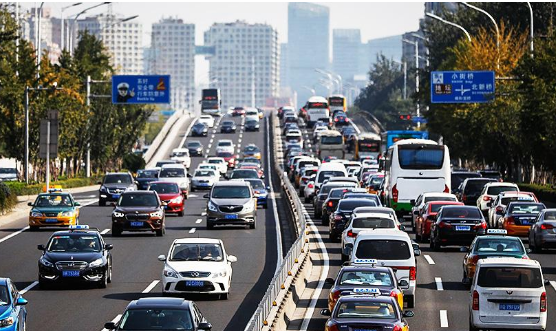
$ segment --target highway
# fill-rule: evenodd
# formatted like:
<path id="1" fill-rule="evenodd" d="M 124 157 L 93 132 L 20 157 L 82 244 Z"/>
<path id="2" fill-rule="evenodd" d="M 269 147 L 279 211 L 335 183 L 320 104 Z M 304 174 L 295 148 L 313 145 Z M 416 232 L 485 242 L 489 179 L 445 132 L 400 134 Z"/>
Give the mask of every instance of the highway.
<path id="1" fill-rule="evenodd" d="M 0 268 L 3 277 L 10 277 L 20 290 L 25 289 L 24 297 L 29 301 L 27 330 L 102 330 L 104 323 L 116 319 L 130 301 L 143 297 L 161 296 L 160 280 L 163 263 L 157 260 L 158 255 L 167 254 L 171 243 L 175 238 L 194 237 L 222 238 L 228 253 L 238 256 L 238 262 L 233 265 L 233 275 L 230 298 L 226 300 L 197 295 L 186 297 L 197 302 L 201 310 L 215 330 L 242 330 L 254 312 L 276 269 L 278 252 L 282 253 L 281 244 L 277 240 L 277 226 L 274 215 L 273 203 L 269 203 L 269 209 L 258 209 L 256 229 L 220 227 L 207 232 L 204 214 L 206 206 L 205 191 L 190 193 L 184 218 L 167 214 L 165 237 L 156 237 L 151 234 L 124 233 L 123 237 L 113 238 L 110 233 L 112 207 L 98 207 L 98 191 L 75 194 L 77 200 L 87 205 L 81 208 L 80 223 L 98 228 L 104 235 L 107 243 L 113 244 L 113 282 L 105 289 L 76 285 L 61 286 L 48 290 L 40 290 L 37 285 L 37 262 L 41 252 L 37 250 L 37 244 L 45 244 L 53 230 L 48 228 L 37 232 L 24 231 L 6 240 L 1 239 L 18 231 L 27 225 L 27 218 L 12 222 L 6 227 L 0 227 Z M 265 119 L 261 120 L 261 131 L 245 133 L 240 125 L 243 118 L 234 118 L 238 125 L 237 134 L 221 134 L 216 124 L 207 137 L 187 137 L 187 140 L 199 140 L 209 152 L 203 157 L 192 157 L 191 173 L 207 156 L 213 156 L 218 139 L 228 138 L 234 141 L 238 150 L 250 143 L 255 143 L 262 149 L 265 171 L 268 181 L 268 139 Z M 173 148 L 179 147 L 183 142 L 188 125 L 184 125 L 172 144 Z"/>

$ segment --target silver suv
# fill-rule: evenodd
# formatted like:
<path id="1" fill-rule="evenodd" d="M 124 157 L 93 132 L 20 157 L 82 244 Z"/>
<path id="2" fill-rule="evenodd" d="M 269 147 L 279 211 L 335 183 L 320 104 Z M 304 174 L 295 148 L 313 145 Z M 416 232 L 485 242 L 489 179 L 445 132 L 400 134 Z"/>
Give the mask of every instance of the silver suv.
<path id="1" fill-rule="evenodd" d="M 207 205 L 207 230 L 213 229 L 215 225 L 237 225 L 235 224 L 246 225 L 253 230 L 256 226 L 257 200 L 249 183 L 241 181 L 228 181 L 224 182 L 216 182 L 208 195 L 207 193 L 204 197 L 209 199 Z"/>

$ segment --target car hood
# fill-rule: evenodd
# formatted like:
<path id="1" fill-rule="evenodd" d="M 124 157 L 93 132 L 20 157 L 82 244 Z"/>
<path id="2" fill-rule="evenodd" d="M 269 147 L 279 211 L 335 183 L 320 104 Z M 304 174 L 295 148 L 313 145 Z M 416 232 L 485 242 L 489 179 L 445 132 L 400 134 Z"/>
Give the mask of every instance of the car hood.
<path id="1" fill-rule="evenodd" d="M 80 261 L 91 262 L 97 259 L 102 257 L 102 253 L 100 252 L 83 253 L 75 252 L 74 253 L 68 252 L 61 253 L 59 252 L 45 252 L 44 256 L 49 262 L 55 263 L 59 261 Z"/>
<path id="2" fill-rule="evenodd" d="M 11 311 L 10 305 L 6 305 L 4 306 L 0 306 L 0 320 L 6 318 L 10 315 Z"/>
<path id="3" fill-rule="evenodd" d="M 159 194 L 159 198 L 162 200 L 171 200 L 180 196 L 182 195 L 179 193 L 167 193 L 165 194 Z"/>
<path id="4" fill-rule="evenodd" d="M 251 199 L 232 199 L 228 198 L 222 199 L 218 199 L 212 198 L 211 201 L 217 205 L 244 205 L 248 203 Z"/>
<path id="5" fill-rule="evenodd" d="M 193 271 L 211 272 L 213 274 L 221 271 L 226 268 L 226 264 L 224 262 L 208 261 L 167 261 L 166 264 L 178 272 Z"/>
<path id="6" fill-rule="evenodd" d="M 118 206 L 115 208 L 115 212 L 116 211 L 124 213 L 131 213 L 135 212 L 139 213 L 154 212 L 158 211 L 160 209 L 158 207 L 146 206 L 148 207 L 134 206 L 126 207 Z"/>
<path id="7" fill-rule="evenodd" d="M 44 213 L 60 213 L 74 210 L 76 208 L 74 207 L 35 207 L 31 209 L 33 210 L 31 211 L 36 211 Z"/>
<path id="8" fill-rule="evenodd" d="M 194 152 L 198 150 L 202 150 L 202 146 L 198 146 L 200 147 L 187 147 L 190 152 L 194 151 L 192 152 Z"/>
<path id="9" fill-rule="evenodd" d="M 110 183 L 108 184 L 103 184 L 104 187 L 111 189 L 120 189 L 124 190 L 131 186 L 131 184 L 114 183 Z"/>

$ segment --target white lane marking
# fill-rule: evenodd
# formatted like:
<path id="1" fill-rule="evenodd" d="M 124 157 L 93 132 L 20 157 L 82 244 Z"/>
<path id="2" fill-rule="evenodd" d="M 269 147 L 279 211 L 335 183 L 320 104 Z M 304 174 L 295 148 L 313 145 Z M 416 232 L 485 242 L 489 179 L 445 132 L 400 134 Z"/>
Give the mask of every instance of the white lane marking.
<path id="1" fill-rule="evenodd" d="M 189 232 L 189 234 L 191 234 L 195 233 L 196 229 L 197 228 L 192 228 Z"/>
<path id="2" fill-rule="evenodd" d="M 205 216 L 208 214 L 206 212 L 202 212 L 201 215 L 201 216 Z"/>
<path id="3" fill-rule="evenodd" d="M 550 284 L 555 291 L 556 291 L 556 281 L 550 281 Z"/>
<path id="4" fill-rule="evenodd" d="M 209 142 L 209 144 L 212 144 L 214 140 L 214 139 L 211 138 Z"/>
<path id="5" fill-rule="evenodd" d="M 435 281 L 436 285 L 438 291 L 442 291 L 444 290 L 443 288 L 442 279 L 439 277 L 435 277 Z"/>
<path id="6" fill-rule="evenodd" d="M 429 264 L 430 265 L 435 265 L 435 263 L 431 256 L 429 255 L 424 255 L 424 257 Z"/>
<path id="7" fill-rule="evenodd" d="M 210 153 L 210 149 L 207 149 L 206 152 L 208 155 Z"/>
<path id="8" fill-rule="evenodd" d="M 38 281 L 34 281 L 34 282 L 22 290 L 18 292 L 22 295 L 25 294 L 27 292 L 40 283 Z"/>
<path id="9" fill-rule="evenodd" d="M 25 231 L 30 228 L 27 226 L 15 232 L 0 239 L 0 243 L 1 243 L 11 238 L 12 238 Z"/>
<path id="10" fill-rule="evenodd" d="M 99 233 L 102 235 L 103 235 L 109 232 L 110 230 L 111 229 L 106 229 L 101 232 Z"/>
<path id="11" fill-rule="evenodd" d="M 282 263 L 283 258 L 282 243 L 281 229 L 275 196 L 275 194 L 272 185 L 272 174 L 270 152 L 270 134 L 269 123 L 266 119 L 266 127 L 267 135 L 266 133 L 267 143 L 267 157 L 268 181 L 270 188 L 270 194 L 272 201 L 275 224 L 277 252 L 277 260 L 276 269 L 275 273 L 277 273 Z"/>
<path id="12" fill-rule="evenodd" d="M 207 145 L 208 149 L 209 150 L 210 150 L 212 146 L 212 143 L 209 143 L 208 147 Z M 208 153 L 208 152 L 207 151 L 207 153 Z"/>
<path id="13" fill-rule="evenodd" d="M 153 281 L 149 284 L 146 289 L 141 292 L 143 293 L 148 293 L 161 281 L 159 280 L 155 280 Z"/>
<path id="14" fill-rule="evenodd" d="M 123 314 L 119 314 L 110 322 L 116 323 L 121 319 L 122 315 Z M 108 331 L 110 330 L 103 328 L 105 329 L 100 330 L 103 331 Z"/>
<path id="15" fill-rule="evenodd" d="M 211 138 L 214 139 L 215 138 L 215 134 L 212 134 Z"/>
<path id="16" fill-rule="evenodd" d="M 242 140 L 240 137 L 238 140 L 239 145 L 240 143 L 241 145 Z"/>
<path id="17" fill-rule="evenodd" d="M 198 224 L 202 222 L 204 220 L 200 219 L 197 219 L 196 222 L 196 224 Z"/>
<path id="18" fill-rule="evenodd" d="M 440 326 L 443 328 L 448 328 L 449 325 L 448 322 L 447 310 L 440 310 Z"/>

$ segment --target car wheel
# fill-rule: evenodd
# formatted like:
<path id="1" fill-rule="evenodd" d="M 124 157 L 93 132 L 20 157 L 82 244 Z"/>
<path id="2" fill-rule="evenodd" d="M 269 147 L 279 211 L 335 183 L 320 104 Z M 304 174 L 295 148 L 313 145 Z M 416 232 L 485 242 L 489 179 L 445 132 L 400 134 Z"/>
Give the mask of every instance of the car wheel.
<path id="1" fill-rule="evenodd" d="M 99 282 L 98 287 L 101 288 L 106 288 L 108 283 L 108 271 L 105 271 L 104 275 L 103 276 L 101 281 Z"/>
<path id="2" fill-rule="evenodd" d="M 112 267 L 111 262 L 108 269 L 108 277 L 107 281 L 108 283 L 112 283 Z"/>
<path id="3" fill-rule="evenodd" d="M 223 293 L 221 294 L 220 295 L 220 299 L 223 300 L 228 300 L 229 298 L 229 293 Z"/>
<path id="4" fill-rule="evenodd" d="M 480 331 L 480 329 L 475 327 L 472 323 L 471 318 L 470 316 L 469 321 L 469 331 Z"/>
<path id="5" fill-rule="evenodd" d="M 121 236 L 122 232 L 122 230 L 119 226 L 115 225 L 112 225 L 112 236 L 117 237 Z"/>
<path id="6" fill-rule="evenodd" d="M 99 199 L 99 206 L 106 206 L 106 201 L 101 199 Z"/>
<path id="7" fill-rule="evenodd" d="M 210 223 L 207 219 L 207 230 L 212 230 L 214 229 L 214 225 L 211 221 Z"/>
<path id="8" fill-rule="evenodd" d="M 35 232 L 33 231 L 37 231 L 41 228 L 40 227 L 36 226 L 29 226 L 29 230 Z"/>
<path id="9" fill-rule="evenodd" d="M 268 204 L 264 204 L 263 207 L 264 209 L 268 209 Z"/>
<path id="10" fill-rule="evenodd" d="M 49 289 L 51 284 L 47 281 L 43 279 L 39 276 L 39 288 L 42 290 L 47 290 Z"/>
<path id="11" fill-rule="evenodd" d="M 164 225 L 161 229 L 155 230 L 156 236 L 158 237 L 162 237 L 164 235 L 165 231 Z"/>
<path id="12" fill-rule="evenodd" d="M 307 197 L 304 197 L 304 203 L 309 203 L 310 201 L 311 200 Z"/>
<path id="13" fill-rule="evenodd" d="M 195 188 L 193 185 L 191 188 L 191 192 L 195 192 Z"/>
<path id="14" fill-rule="evenodd" d="M 329 219 L 327 218 L 322 218 L 322 225 L 326 225 L 325 226 L 329 225 Z"/>
<path id="15" fill-rule="evenodd" d="M 408 295 L 403 297 L 406 299 L 406 304 L 407 308 L 414 308 L 415 306 L 415 295 Z"/>
<path id="16" fill-rule="evenodd" d="M 299 191 L 299 195 L 300 197 L 304 197 L 304 190 L 300 189 Z"/>
<path id="17" fill-rule="evenodd" d="M 349 257 L 346 255 L 342 253 L 341 256 L 341 261 L 344 262 L 348 261 Z"/>
<path id="18" fill-rule="evenodd" d="M 543 250 L 536 244 L 535 239 L 530 239 L 529 242 L 529 247 L 533 253 L 539 253 Z"/>
<path id="19" fill-rule="evenodd" d="M 176 214 L 180 217 L 183 217 L 184 215 L 184 211 L 181 211 Z"/>
<path id="20" fill-rule="evenodd" d="M 249 224 L 249 228 L 251 229 L 255 229 L 256 227 L 256 221 L 254 222 Z"/>

